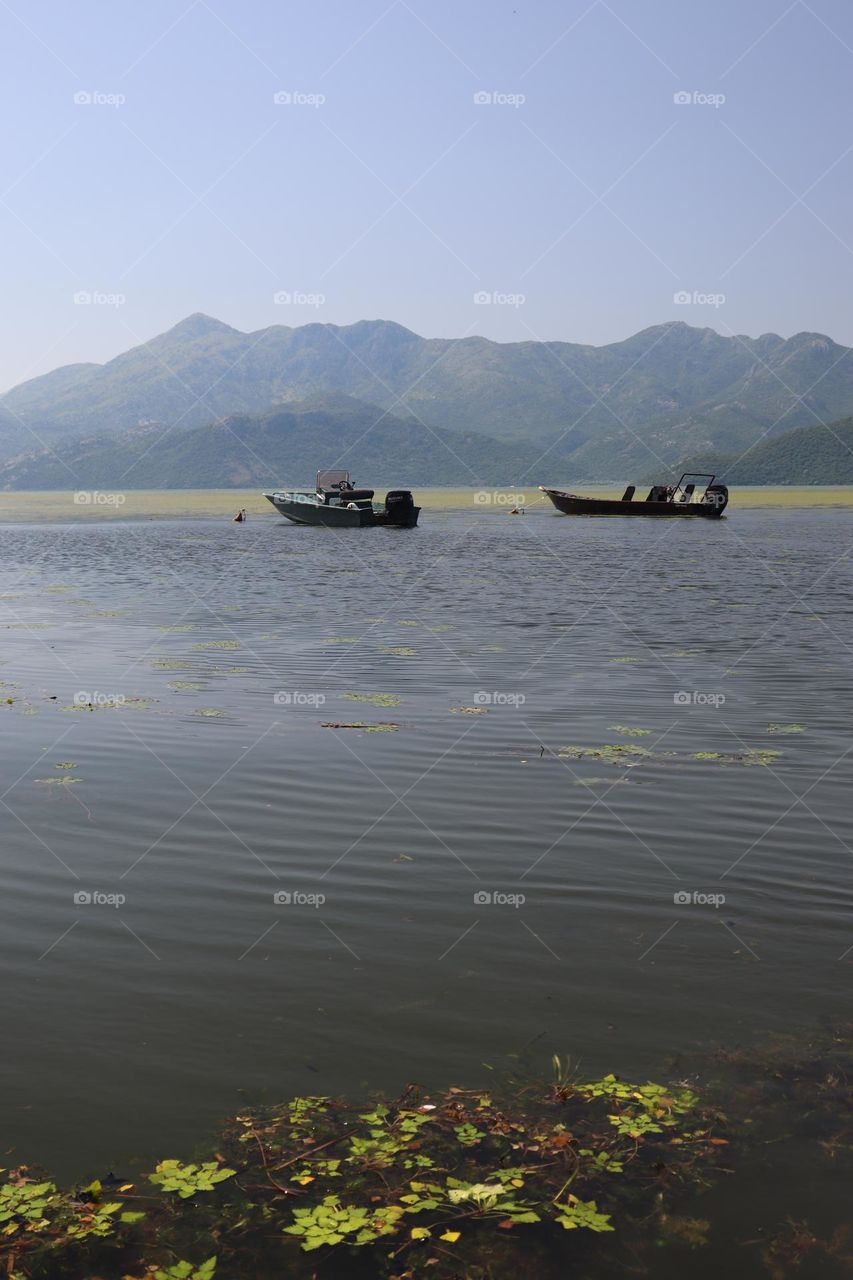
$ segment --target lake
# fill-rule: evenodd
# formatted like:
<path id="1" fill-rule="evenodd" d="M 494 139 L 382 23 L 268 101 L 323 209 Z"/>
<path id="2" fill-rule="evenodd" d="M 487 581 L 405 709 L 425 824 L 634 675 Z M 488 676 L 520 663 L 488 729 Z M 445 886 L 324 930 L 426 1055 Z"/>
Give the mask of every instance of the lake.
<path id="1" fill-rule="evenodd" d="M 586 1071 L 644 1076 L 719 1045 L 753 1044 L 777 1029 L 810 1029 L 846 1011 L 853 954 L 850 799 L 853 493 L 831 490 L 737 491 L 724 521 L 569 520 L 538 503 L 512 519 L 500 497 L 434 491 L 416 531 L 297 529 L 254 500 L 246 525 L 229 521 L 246 494 L 129 494 L 120 508 L 74 507 L 70 495 L 2 494 L 4 557 L 0 574 L 3 894 L 0 898 L 3 1052 L 0 1063 L 4 1147 L 69 1179 L 167 1155 L 188 1156 L 245 1099 L 473 1081 L 515 1063 L 546 1072 L 552 1052 L 579 1057 Z"/>

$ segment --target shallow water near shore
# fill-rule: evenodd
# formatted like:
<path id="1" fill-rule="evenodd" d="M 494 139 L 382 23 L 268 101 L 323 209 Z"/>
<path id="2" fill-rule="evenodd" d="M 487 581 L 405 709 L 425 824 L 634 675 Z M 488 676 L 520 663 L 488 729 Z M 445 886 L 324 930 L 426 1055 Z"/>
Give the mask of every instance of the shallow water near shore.
<path id="1" fill-rule="evenodd" d="M 769 1031 L 807 1030 L 845 1010 L 852 961 L 850 773 L 853 510 L 849 490 L 826 490 L 840 509 L 735 498 L 727 518 L 719 522 L 569 520 L 540 505 L 520 519 L 454 491 L 430 499 L 418 530 L 301 530 L 271 515 L 234 526 L 228 518 L 245 494 L 145 494 L 108 520 L 34 494 L 2 495 L 5 553 L 0 578 L 3 866 L 0 945 L 5 1052 L 0 1061 L 4 1147 L 69 1179 L 171 1154 L 188 1156 L 242 1100 L 479 1080 L 493 1068 L 569 1052 L 589 1071 L 653 1077 L 709 1043 L 755 1044 Z"/>

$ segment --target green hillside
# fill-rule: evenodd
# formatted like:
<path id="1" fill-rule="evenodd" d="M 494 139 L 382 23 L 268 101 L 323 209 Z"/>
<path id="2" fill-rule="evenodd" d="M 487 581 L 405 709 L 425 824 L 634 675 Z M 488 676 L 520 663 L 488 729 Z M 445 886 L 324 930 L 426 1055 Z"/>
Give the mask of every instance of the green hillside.
<path id="1" fill-rule="evenodd" d="M 532 493 L 542 478 L 569 464 L 563 457 L 552 455 L 534 477 L 527 475 L 542 449 L 492 440 L 477 435 L 425 429 L 412 418 L 402 419 L 348 397 L 328 396 L 315 401 L 276 409 L 262 415 L 239 415 L 188 430 L 150 426 L 115 435 L 100 435 L 60 445 L 53 452 L 0 467 L 0 489 L 53 489 L 189 488 L 298 485 L 311 484 L 319 467 L 343 466 L 360 482 L 374 486 L 445 484 L 468 485 L 512 485 Z"/>
<path id="2" fill-rule="evenodd" d="M 753 340 L 674 322 L 649 328 L 624 341 L 600 347 L 560 342 L 495 343 L 484 338 L 424 339 L 394 322 L 375 320 L 344 326 L 310 324 L 295 328 L 277 325 L 248 334 L 198 313 L 157 337 L 102 365 L 75 365 L 23 383 L 0 398 L 0 459 L 8 459 L 60 439 L 129 431 L 152 421 L 183 432 L 232 414 L 256 414 L 330 393 L 349 395 L 403 417 L 413 415 L 429 428 L 544 445 L 560 437 L 560 453 L 572 458 L 570 473 L 578 479 L 612 479 L 709 451 L 737 454 L 763 435 L 853 414 L 853 353 L 822 334 L 801 333 L 787 339 L 771 334 Z"/>
<path id="3" fill-rule="evenodd" d="M 840 421 L 796 429 L 763 441 L 743 455 L 711 453 L 691 458 L 683 464 L 683 470 L 713 471 L 729 484 L 853 484 L 853 416 Z"/>

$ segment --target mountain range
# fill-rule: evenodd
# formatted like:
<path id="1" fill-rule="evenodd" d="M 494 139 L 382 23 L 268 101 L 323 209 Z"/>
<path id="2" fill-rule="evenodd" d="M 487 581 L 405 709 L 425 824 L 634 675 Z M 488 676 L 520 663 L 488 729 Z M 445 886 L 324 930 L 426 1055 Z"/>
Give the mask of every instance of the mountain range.
<path id="1" fill-rule="evenodd" d="M 818 425 L 853 415 L 853 351 L 820 334 L 731 336 L 677 322 L 650 327 L 621 342 L 600 347 L 560 342 L 496 343 L 481 337 L 426 339 L 391 321 L 273 326 L 248 334 L 199 313 L 104 364 L 75 364 L 27 381 L 0 396 L 0 488 L 66 487 L 98 482 L 129 487 L 292 482 L 310 479 L 318 465 L 344 464 L 363 477 L 406 483 L 515 482 L 535 466 L 534 481 L 619 480 L 676 469 L 682 459 L 733 461 L 762 439 L 749 456 L 756 465 L 777 439 L 796 429 L 826 430 Z M 806 479 L 811 435 L 785 456 L 799 468 L 787 481 Z M 821 475 L 845 452 L 830 432 L 821 449 Z"/>

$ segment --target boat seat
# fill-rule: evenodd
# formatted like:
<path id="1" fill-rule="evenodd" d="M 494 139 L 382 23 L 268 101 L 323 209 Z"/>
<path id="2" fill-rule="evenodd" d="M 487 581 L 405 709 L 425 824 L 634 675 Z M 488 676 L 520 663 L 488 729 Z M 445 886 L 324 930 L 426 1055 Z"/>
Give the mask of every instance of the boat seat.
<path id="1" fill-rule="evenodd" d="M 622 497 L 621 501 L 626 502 L 632 501 L 635 493 L 635 485 L 628 485 Z"/>

